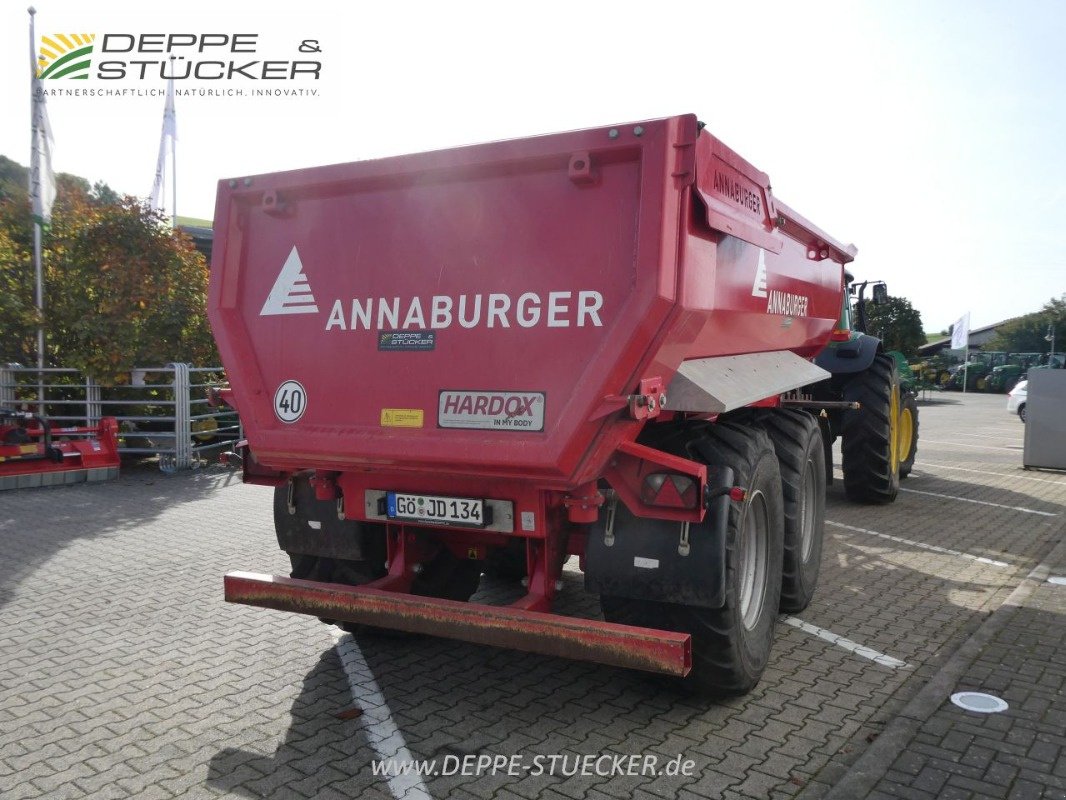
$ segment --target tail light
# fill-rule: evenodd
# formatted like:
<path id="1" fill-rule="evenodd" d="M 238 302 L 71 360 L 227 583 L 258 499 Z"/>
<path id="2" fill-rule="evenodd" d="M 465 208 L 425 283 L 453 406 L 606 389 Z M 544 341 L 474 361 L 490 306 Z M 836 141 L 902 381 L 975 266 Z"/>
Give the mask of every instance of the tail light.
<path id="1" fill-rule="evenodd" d="M 699 506 L 699 491 L 697 483 L 692 477 L 673 473 L 652 473 L 645 476 L 641 489 L 641 500 L 648 505 L 663 506 L 677 508 L 694 509 Z"/>

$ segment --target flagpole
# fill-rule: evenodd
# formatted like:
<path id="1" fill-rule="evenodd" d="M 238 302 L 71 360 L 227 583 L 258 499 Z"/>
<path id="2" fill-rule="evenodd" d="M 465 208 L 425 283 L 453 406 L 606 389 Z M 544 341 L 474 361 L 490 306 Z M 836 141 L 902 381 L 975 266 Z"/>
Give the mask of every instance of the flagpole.
<path id="1" fill-rule="evenodd" d="M 171 183 L 172 193 L 172 229 L 176 230 L 177 211 L 176 196 L 177 198 L 176 185 L 176 134 L 171 137 L 171 147 L 172 179 Z M 170 55 L 171 67 L 170 87 L 171 97 L 173 97 L 173 82 L 175 55 Z"/>
<path id="2" fill-rule="evenodd" d="M 45 417 L 44 373 L 45 361 L 44 312 L 41 220 L 34 213 L 34 255 L 35 277 L 35 304 L 38 315 L 37 338 L 38 400 L 39 404 L 38 413 Z M 37 68 L 37 60 L 34 21 L 36 10 L 31 6 L 28 10 L 30 17 L 31 90 L 31 129 L 34 140 L 32 144 L 33 150 L 37 151 L 37 104 L 38 100 L 36 96 L 37 84 L 36 72 Z"/>
<path id="3" fill-rule="evenodd" d="M 171 56 L 171 75 L 168 79 L 162 127 L 154 181 L 150 198 L 150 207 L 153 212 L 163 213 L 165 209 L 166 179 L 166 162 L 168 139 L 169 139 L 171 162 L 171 174 L 170 185 L 172 204 L 170 212 L 172 228 L 177 225 L 176 156 L 176 124 L 174 112 L 174 66 L 175 56 Z"/>

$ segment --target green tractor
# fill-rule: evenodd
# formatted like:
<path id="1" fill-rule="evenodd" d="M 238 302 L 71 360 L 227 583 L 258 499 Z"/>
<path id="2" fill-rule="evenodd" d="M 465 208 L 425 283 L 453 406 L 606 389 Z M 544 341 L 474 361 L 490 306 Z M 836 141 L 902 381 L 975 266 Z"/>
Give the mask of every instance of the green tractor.
<path id="1" fill-rule="evenodd" d="M 814 401 L 826 403 L 821 417 L 827 464 L 831 464 L 830 444 L 838 438 L 842 440 L 842 467 L 846 496 L 857 502 L 885 504 L 896 500 L 900 479 L 910 474 L 916 456 L 918 436 L 917 382 L 901 353 L 885 351 L 881 340 L 867 333 L 865 290 L 872 285 L 872 304 L 887 302 L 887 286 L 881 281 L 855 284 L 852 274 L 845 273 L 848 288 L 842 306 L 840 319 L 829 344 L 814 361 L 833 376 L 808 388 Z"/>
<path id="2" fill-rule="evenodd" d="M 988 363 L 979 359 L 972 359 L 965 364 L 959 364 L 951 369 L 951 375 L 944 385 L 944 389 L 954 391 L 963 391 L 965 382 L 965 391 L 985 391 L 988 377 L 991 372 L 992 368 Z"/>
<path id="3" fill-rule="evenodd" d="M 991 392 L 1004 393 L 1009 393 L 1018 382 L 1022 380 L 1030 368 L 1036 368 L 1043 355 L 1038 353 L 1014 353 L 1007 356 L 1008 363 L 993 367 L 987 378 L 987 390 Z"/>
<path id="4" fill-rule="evenodd" d="M 965 379 L 965 391 L 978 391 L 985 392 L 998 390 L 991 388 L 994 372 L 997 368 L 1008 366 L 1012 354 L 1002 351 L 978 351 L 969 353 L 968 361 L 951 369 L 952 376 L 944 386 L 946 390 L 962 390 Z"/>
<path id="5" fill-rule="evenodd" d="M 1040 355 L 1039 364 L 1029 367 L 1028 372 L 1046 369 L 1061 369 L 1066 368 L 1066 354 L 1062 353 L 1056 353 L 1054 354 Z"/>
<path id="6" fill-rule="evenodd" d="M 916 375 L 916 381 L 919 388 L 941 388 L 951 379 L 951 368 L 954 360 L 942 355 L 937 355 L 929 358 L 913 362 L 909 365 Z"/>

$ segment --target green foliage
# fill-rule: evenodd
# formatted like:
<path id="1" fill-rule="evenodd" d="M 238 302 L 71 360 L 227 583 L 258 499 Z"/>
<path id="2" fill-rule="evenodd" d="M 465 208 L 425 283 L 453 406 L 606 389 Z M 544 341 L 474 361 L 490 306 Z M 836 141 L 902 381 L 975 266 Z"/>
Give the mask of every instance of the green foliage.
<path id="1" fill-rule="evenodd" d="M 97 202 L 102 203 L 116 204 L 121 202 L 122 199 L 118 193 L 113 190 L 110 186 L 103 182 L 97 181 L 92 187 L 90 194 Z"/>
<path id="2" fill-rule="evenodd" d="M 33 294 L 34 285 L 32 264 L 27 264 L 25 251 L 11 235 L 6 226 L 0 220 L 0 331 L 4 332 L 0 340 L 0 362 L 19 361 L 26 363 L 26 359 L 20 354 L 33 351 L 37 317 Z M 4 210 L 0 204 L 0 214 Z"/>
<path id="3" fill-rule="evenodd" d="M 0 154 L 0 200 L 7 199 L 25 199 L 27 195 L 29 169 L 20 164 Z M 90 188 L 87 179 L 67 173 L 58 173 L 56 177 L 57 193 L 61 193 L 64 189 L 88 192 Z M 114 192 L 102 182 L 98 182 L 95 186 L 104 188 L 117 198 Z"/>
<path id="4" fill-rule="evenodd" d="M 24 193 L 28 183 L 27 169 L 5 156 L 0 155 L 0 198 L 15 194 L 20 190 Z"/>
<path id="5" fill-rule="evenodd" d="M 917 348 L 925 344 L 926 340 L 920 314 L 905 297 L 889 297 L 887 302 L 881 305 L 867 304 L 868 331 L 871 335 L 876 336 L 882 340 L 885 350 L 902 352 L 906 358 L 913 358 L 917 353 Z"/>
<path id="6" fill-rule="evenodd" d="M 1037 352 L 1046 353 L 1050 351 L 1050 343 L 1045 339 L 1049 324 L 1054 326 L 1056 333 L 1056 350 L 1060 352 L 1066 349 L 1066 293 L 1060 297 L 1049 300 L 1041 310 L 1012 320 L 999 327 L 994 338 L 982 349 L 1016 352 Z"/>
<path id="7" fill-rule="evenodd" d="M 87 180 L 59 174 L 51 227 L 42 232 L 45 298 L 46 365 L 79 368 L 103 383 L 125 383 L 134 366 L 157 366 L 177 360 L 204 365 L 219 362 L 206 318 L 207 265 L 186 234 L 166 227 L 164 219 L 135 197 L 120 197 L 101 182 L 90 189 Z M 18 165 L 6 159 L 0 163 L 0 332 L 0 360 L 34 364 L 37 316 L 34 300 L 34 271 L 32 257 L 32 227 L 25 185 L 16 185 Z"/>

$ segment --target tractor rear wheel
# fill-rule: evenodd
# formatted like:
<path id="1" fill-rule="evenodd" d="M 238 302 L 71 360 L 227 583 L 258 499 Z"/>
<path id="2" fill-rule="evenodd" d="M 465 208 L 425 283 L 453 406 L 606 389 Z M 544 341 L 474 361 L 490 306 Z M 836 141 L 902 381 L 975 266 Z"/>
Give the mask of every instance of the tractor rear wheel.
<path id="1" fill-rule="evenodd" d="M 714 609 L 604 595 L 600 597 L 604 616 L 608 621 L 689 633 L 692 638 L 692 672 L 682 681 L 689 690 L 720 696 L 743 695 L 755 687 L 766 668 L 774 636 L 781 589 L 783 518 L 780 471 L 771 441 L 763 429 L 723 421 L 700 431 L 686 446 L 689 457 L 705 463 L 732 467 L 736 483 L 747 490 L 745 500 L 731 502 L 726 533 L 726 600 L 723 608 Z"/>
<path id="2" fill-rule="evenodd" d="M 780 605 L 781 611 L 792 613 L 803 611 L 810 603 L 817 585 L 821 559 L 824 528 L 826 483 L 825 454 L 820 427 L 812 414 L 796 410 L 776 409 L 760 415 L 759 422 L 771 439 L 779 462 L 783 497 L 784 525 L 783 575 Z"/>
<path id="3" fill-rule="evenodd" d="M 899 438 L 899 468 L 900 478 L 906 478 L 910 473 L 913 467 L 917 451 L 919 435 L 919 418 L 916 397 L 908 392 L 902 399 L 900 410 L 900 418 L 898 434 Z"/>
<path id="4" fill-rule="evenodd" d="M 846 495 L 854 501 L 865 503 L 885 504 L 894 501 L 898 493 L 900 473 L 899 442 L 899 423 L 901 395 L 896 362 L 892 357 L 878 353 L 869 368 L 859 373 L 844 387 L 843 400 L 858 402 L 861 407 L 844 411 L 842 426 L 842 465 Z"/>

